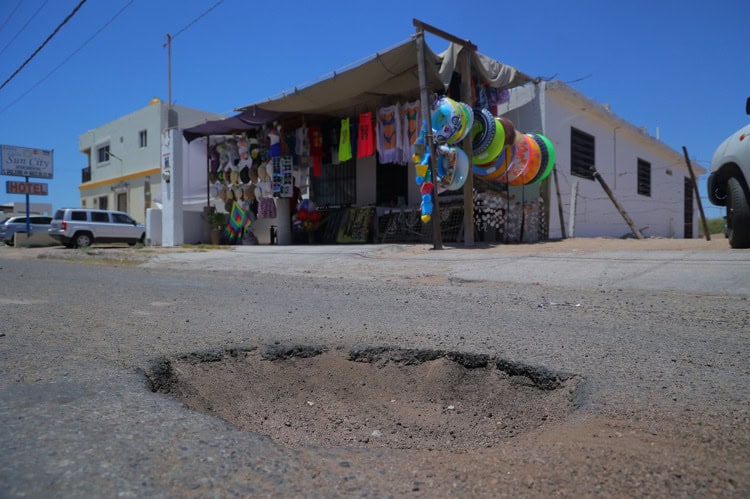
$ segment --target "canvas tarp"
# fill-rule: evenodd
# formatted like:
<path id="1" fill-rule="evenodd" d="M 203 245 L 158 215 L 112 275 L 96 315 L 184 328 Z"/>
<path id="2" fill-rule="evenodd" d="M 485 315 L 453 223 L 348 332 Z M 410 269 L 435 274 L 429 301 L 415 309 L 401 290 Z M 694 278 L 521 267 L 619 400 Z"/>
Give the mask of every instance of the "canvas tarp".
<path id="1" fill-rule="evenodd" d="M 183 136 L 189 142 L 198 138 L 213 135 L 228 135 L 256 128 L 274 120 L 279 117 L 280 113 L 257 108 L 251 106 L 244 110 L 240 114 L 221 120 L 208 121 L 200 125 L 189 128 L 183 130 Z"/>
<path id="2" fill-rule="evenodd" d="M 376 54 L 339 72 L 334 72 L 327 78 L 302 88 L 295 88 L 271 99 L 240 108 L 242 110 L 257 108 L 285 113 L 303 113 L 345 116 L 384 105 L 383 98 L 396 96 L 410 98 L 418 98 L 420 92 L 416 40 L 410 39 L 391 48 Z M 446 91 L 458 64 L 458 55 L 463 48 L 452 42 L 447 50 L 437 55 L 425 44 L 425 66 L 428 91 Z M 475 52 L 471 60 L 474 72 L 492 87 L 509 88 L 529 82 L 531 78 L 512 67 Z"/>

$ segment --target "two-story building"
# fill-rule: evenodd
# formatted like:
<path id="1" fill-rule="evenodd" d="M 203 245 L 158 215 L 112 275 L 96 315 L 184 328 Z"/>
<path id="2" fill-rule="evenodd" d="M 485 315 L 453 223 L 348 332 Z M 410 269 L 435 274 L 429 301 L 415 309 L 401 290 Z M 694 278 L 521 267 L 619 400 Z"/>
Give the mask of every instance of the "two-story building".
<path id="1" fill-rule="evenodd" d="M 221 115 L 178 105 L 170 106 L 155 97 L 148 106 L 84 133 L 79 138 L 79 149 L 87 158 L 87 166 L 82 169 L 82 176 L 79 188 L 82 207 L 124 211 L 139 222 L 145 222 L 147 209 L 152 207 L 160 192 L 161 178 L 161 138 L 163 129 L 189 127 L 208 120 L 222 119 Z"/>

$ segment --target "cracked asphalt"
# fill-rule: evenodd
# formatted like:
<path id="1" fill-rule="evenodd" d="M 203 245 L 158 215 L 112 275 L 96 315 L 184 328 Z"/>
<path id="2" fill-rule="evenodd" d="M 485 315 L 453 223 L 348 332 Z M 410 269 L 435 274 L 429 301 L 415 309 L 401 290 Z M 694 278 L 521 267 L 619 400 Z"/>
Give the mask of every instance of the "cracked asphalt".
<path id="1" fill-rule="evenodd" d="M 678 247 L 667 241 L 649 246 L 638 241 L 600 241 L 598 245 L 562 241 L 536 245 L 433 249 L 425 245 L 236 247 L 212 250 L 100 247 L 85 252 L 60 248 L 0 249 L 0 495 L 4 497 L 160 497 L 505 496 L 700 495 L 746 498 L 750 493 L 750 322 L 750 253 L 696 241 Z M 637 425 L 652 419 L 707 431 L 697 441 L 713 471 L 714 481 L 675 457 L 682 486 L 664 489 L 664 478 L 643 472 L 632 479 L 635 489 L 623 490 L 626 474 L 589 468 L 600 488 L 544 480 L 543 473 L 528 464 L 522 477 L 499 472 L 498 456 L 484 453 L 471 469 L 450 469 L 449 458 L 437 473 L 420 459 L 392 451 L 280 446 L 266 436 L 240 431 L 218 418 L 192 411 L 177 401 L 149 390 L 144 373 L 157 357 L 272 343 L 392 346 L 488 353 L 512 361 L 581 375 L 579 418 L 607 417 Z"/>

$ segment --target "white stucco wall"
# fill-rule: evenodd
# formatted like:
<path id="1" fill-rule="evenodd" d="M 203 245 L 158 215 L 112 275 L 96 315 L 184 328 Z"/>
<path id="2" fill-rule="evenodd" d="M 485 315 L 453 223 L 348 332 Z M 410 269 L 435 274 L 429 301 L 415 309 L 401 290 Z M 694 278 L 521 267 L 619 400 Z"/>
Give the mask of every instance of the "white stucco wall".
<path id="1" fill-rule="evenodd" d="M 550 89 L 545 94 L 545 116 L 546 134 L 556 147 L 557 166 L 566 232 L 570 224 L 570 206 L 573 183 L 578 180 L 578 192 L 575 219 L 575 237 L 621 237 L 632 232 L 598 181 L 571 175 L 571 154 L 570 141 L 571 127 L 577 128 L 595 137 L 595 166 L 631 219 L 645 237 L 683 237 L 684 209 L 684 181 L 689 174 L 680 154 L 633 125 L 625 122 L 598 104 L 571 94 L 563 89 Z M 637 188 L 637 164 L 639 158 L 651 163 L 651 196 L 639 195 Z M 561 233 L 554 183 L 550 189 L 550 237 L 560 237 Z M 697 209 L 693 211 L 693 237 L 697 236 Z"/>

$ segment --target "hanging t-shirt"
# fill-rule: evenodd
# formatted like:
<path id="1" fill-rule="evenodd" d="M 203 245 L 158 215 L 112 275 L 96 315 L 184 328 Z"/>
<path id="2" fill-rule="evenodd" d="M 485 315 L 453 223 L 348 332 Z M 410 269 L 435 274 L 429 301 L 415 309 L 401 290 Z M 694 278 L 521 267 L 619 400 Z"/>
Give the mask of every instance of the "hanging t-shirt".
<path id="1" fill-rule="evenodd" d="M 339 143 L 338 150 L 338 157 L 339 161 L 344 162 L 350 160 L 352 156 L 350 130 L 350 118 L 345 118 L 341 120 L 341 126 Z"/>
<path id="2" fill-rule="evenodd" d="M 375 152 L 375 137 L 373 131 L 373 123 L 372 112 L 367 112 L 359 115 L 357 131 L 357 158 L 362 158 L 372 156 Z"/>
<path id="3" fill-rule="evenodd" d="M 312 124 L 309 128 L 310 154 L 312 161 L 313 176 L 318 177 L 322 176 L 323 139 L 322 131 L 320 125 L 316 124 Z"/>
<path id="4" fill-rule="evenodd" d="M 308 135 L 308 130 L 305 126 L 295 129 L 295 155 L 301 157 L 308 157 L 310 147 Z"/>
<path id="5" fill-rule="evenodd" d="M 380 163 L 399 163 L 402 144 L 401 121 L 400 109 L 398 103 L 390 106 L 384 107 L 377 111 L 377 135 L 376 133 L 378 155 Z"/>
<path id="6" fill-rule="evenodd" d="M 408 164 L 415 152 L 414 145 L 418 137 L 420 131 L 421 115 L 421 106 L 420 101 L 407 102 L 402 107 L 402 116 L 403 122 L 402 131 L 403 135 L 402 164 Z"/>

